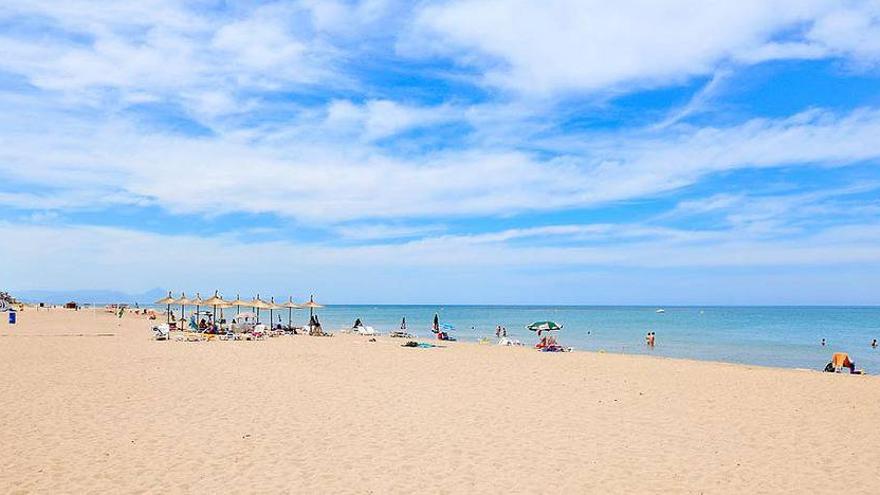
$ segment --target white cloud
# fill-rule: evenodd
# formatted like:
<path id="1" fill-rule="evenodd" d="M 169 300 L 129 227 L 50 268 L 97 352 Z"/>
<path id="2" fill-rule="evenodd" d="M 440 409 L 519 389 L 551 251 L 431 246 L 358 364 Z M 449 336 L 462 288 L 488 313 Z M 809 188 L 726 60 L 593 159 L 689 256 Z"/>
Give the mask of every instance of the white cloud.
<path id="1" fill-rule="evenodd" d="M 19 115 L 0 120 L 5 145 L 0 150 L 0 169 L 7 178 L 48 189 L 51 196 L 45 207 L 91 207 L 98 197 L 99 204 L 154 204 L 176 213 L 267 213 L 319 223 L 366 219 L 435 218 L 445 216 L 506 215 L 518 212 L 593 206 L 620 200 L 648 197 L 695 183 L 709 174 L 746 168 L 808 165 L 841 166 L 880 158 L 880 110 L 864 109 L 843 115 L 814 111 L 783 119 L 756 119 L 733 127 L 693 129 L 681 125 L 661 132 L 638 133 L 613 139 L 576 135 L 544 141 L 522 136 L 523 142 L 555 150 L 562 155 L 548 158 L 503 148 L 428 151 L 399 156 L 343 134 L 320 135 L 325 122 L 303 124 L 306 130 L 284 139 L 255 140 L 232 133 L 205 137 L 189 137 L 150 133 L 122 122 L 88 125 L 60 114 L 50 114 L 53 118 L 23 123 Z M 345 105 L 364 134 L 375 137 L 378 131 L 369 125 L 372 108 Z M 32 191 L 0 197 L 10 205 L 38 204 L 45 194 Z M 393 125 L 378 126 L 382 134 L 400 129 L 400 119 L 392 118 Z"/>
<path id="2" fill-rule="evenodd" d="M 327 115 L 320 132 L 327 133 L 352 133 L 367 141 L 371 141 L 389 137 L 404 131 L 462 119 L 462 112 L 446 105 L 431 107 L 410 106 L 387 100 L 370 100 L 361 105 L 345 100 L 335 100 L 327 107 Z"/>
<path id="3" fill-rule="evenodd" d="M 207 117 L 246 110 L 238 100 L 237 92 L 273 89 L 321 82 L 326 85 L 346 83 L 344 77 L 332 69 L 333 50 L 318 38 L 308 19 L 307 10 L 298 3 L 279 3 L 211 15 L 195 10 L 199 5 L 159 0 L 112 6 L 79 0 L 68 2 L 7 2 L 0 10 L 0 19 L 13 26 L 23 18 L 40 20 L 42 30 L 36 34 L 11 29 L 0 36 L 0 69 L 22 76 L 38 88 L 64 94 L 78 103 L 106 107 L 112 102 L 120 104 L 166 100 L 184 105 L 196 115 Z"/>
<path id="4" fill-rule="evenodd" d="M 837 2 L 829 0 L 776 0 L 694 1 L 690 0 L 609 2 L 576 0 L 554 0 L 538 2 L 527 0 L 457 0 L 424 6 L 411 35 L 400 44 L 404 54 L 446 53 L 455 55 L 464 63 L 484 70 L 486 83 L 528 94 L 543 94 L 571 90 L 616 90 L 628 86 L 653 86 L 677 82 L 693 76 L 710 74 L 726 63 L 753 62 L 776 58 L 815 58 L 835 55 L 876 60 L 880 6 L 872 1 Z M 795 37 L 780 42 L 779 36 Z"/>

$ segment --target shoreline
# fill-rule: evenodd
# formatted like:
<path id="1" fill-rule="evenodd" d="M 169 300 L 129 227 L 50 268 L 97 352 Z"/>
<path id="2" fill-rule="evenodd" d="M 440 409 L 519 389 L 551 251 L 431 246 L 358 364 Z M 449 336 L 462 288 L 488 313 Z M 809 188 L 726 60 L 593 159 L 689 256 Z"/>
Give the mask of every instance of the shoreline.
<path id="1" fill-rule="evenodd" d="M 573 346 L 573 352 L 560 354 L 590 354 L 601 355 L 605 354 L 639 358 L 649 358 L 690 363 L 705 363 L 746 368 L 755 368 L 809 372 L 834 375 L 838 373 L 827 373 L 817 368 L 775 366 L 709 359 L 698 359 L 682 357 L 658 355 L 648 353 L 580 349 Z M 520 346 L 499 346 L 490 337 L 490 343 L 484 344 L 472 339 L 477 337 L 468 337 L 468 340 L 440 341 L 428 336 L 416 336 L 410 339 L 388 337 L 388 330 L 375 337 L 384 341 L 394 342 L 398 341 L 402 343 L 408 340 L 417 340 L 444 346 L 450 344 L 455 346 L 464 345 L 480 347 L 521 349 L 525 349 L 537 352 L 531 343 Z M 348 328 L 339 328 L 327 331 L 334 334 L 334 338 L 338 337 L 367 340 L 368 336 L 347 333 Z M 151 326 L 162 322 L 162 318 L 151 321 L 144 315 L 127 313 L 125 317 L 143 321 L 147 330 Z M 29 307 L 27 311 L 36 311 L 41 313 L 58 312 L 63 313 L 73 311 L 62 307 L 38 308 Z M 74 334 L 68 335 L 47 334 L 43 335 L 28 335 L 32 337 L 56 337 L 95 336 L 108 337 L 117 335 L 97 334 Z M 107 317 L 116 317 L 100 308 L 85 308 L 78 311 L 80 313 L 90 313 Z M 173 332 L 173 336 L 186 335 L 200 335 L 195 332 L 178 331 Z M 15 336 L 4 332 L 3 328 L 11 325 L 0 326 L 0 338 Z M 874 374 L 867 372 L 860 375 L 849 375 L 864 377 L 880 377 L 880 374 Z M 278 338 L 287 338 L 292 336 L 278 336 L 267 340 Z M 371 305 L 343 305 L 347 306 L 373 306 Z M 615 306 L 619 307 L 644 307 L 642 306 Z M 829 361 L 832 353 L 829 348 Z M 698 306 L 681 306 L 685 307 L 700 307 Z M 144 333 L 149 337 L 149 331 Z M 308 337 L 303 335 L 293 337 Z M 424 305 L 411 305 L 421 307 Z"/>

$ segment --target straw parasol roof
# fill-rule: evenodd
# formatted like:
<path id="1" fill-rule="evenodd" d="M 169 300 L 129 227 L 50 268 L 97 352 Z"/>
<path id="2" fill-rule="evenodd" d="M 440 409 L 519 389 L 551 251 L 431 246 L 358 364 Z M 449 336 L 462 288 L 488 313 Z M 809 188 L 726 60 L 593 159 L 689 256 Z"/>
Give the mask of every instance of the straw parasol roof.
<path id="1" fill-rule="evenodd" d="M 218 306 L 218 307 L 229 303 L 223 299 L 219 295 L 219 291 L 215 291 L 215 293 L 212 297 L 208 299 L 203 301 L 203 304 L 209 306 Z"/>
<path id="2" fill-rule="evenodd" d="M 270 309 L 270 304 L 264 301 L 258 296 L 254 299 L 247 302 L 247 306 L 249 306 L 258 309 Z"/>
<path id="3" fill-rule="evenodd" d="M 219 291 L 215 290 L 215 294 L 210 298 L 204 301 L 204 304 L 208 306 L 213 306 L 214 309 L 213 314 L 213 320 L 216 324 L 217 320 L 217 316 L 216 315 L 218 306 L 220 308 L 228 307 L 228 301 L 222 299 L 219 295 Z"/>
<path id="4" fill-rule="evenodd" d="M 172 295 L 171 291 L 169 291 L 167 296 L 156 301 L 154 304 L 159 305 L 166 305 L 166 323 L 170 323 L 170 306 L 176 302 Z"/>
<path id="5" fill-rule="evenodd" d="M 314 309 L 318 308 L 322 308 L 323 306 L 319 304 L 314 301 L 314 296 L 310 294 L 310 300 L 302 305 L 302 307 L 309 308 L 310 314 L 310 321 L 311 321 L 314 315 Z"/>
<path id="6" fill-rule="evenodd" d="M 188 299 L 185 295 L 185 293 L 181 293 L 181 297 L 175 300 L 172 304 L 179 305 L 192 305 L 194 304 L 192 300 Z"/>
<path id="7" fill-rule="evenodd" d="M 314 301 L 314 300 L 313 296 L 311 296 L 309 301 L 301 305 L 301 307 L 309 308 L 312 309 L 319 308 L 323 308 L 324 306 Z"/>
<path id="8" fill-rule="evenodd" d="M 199 293 L 197 291 L 196 298 L 192 300 L 190 304 L 193 305 L 199 306 L 204 305 L 204 300 L 201 298 Z"/>
<path id="9" fill-rule="evenodd" d="M 167 296 L 156 301 L 155 302 L 154 304 L 161 305 L 165 305 L 176 304 L 176 300 L 172 297 L 171 292 L 172 291 L 169 291 Z"/>
<path id="10" fill-rule="evenodd" d="M 181 319 L 185 319 L 185 306 L 189 305 L 193 305 L 193 301 L 187 298 L 184 292 L 182 292 L 181 297 L 175 300 L 172 304 L 179 305 L 181 306 Z"/>
<path id="11" fill-rule="evenodd" d="M 289 300 L 280 306 L 288 309 L 288 328 L 292 328 L 292 309 L 301 309 L 301 306 L 297 304 L 292 301 L 292 297 L 289 297 Z"/>
<path id="12" fill-rule="evenodd" d="M 248 301 L 247 305 L 255 309 L 257 313 L 257 318 L 259 322 L 260 310 L 263 309 L 270 309 L 270 305 L 261 299 L 260 300 L 259 293 L 254 300 Z"/>

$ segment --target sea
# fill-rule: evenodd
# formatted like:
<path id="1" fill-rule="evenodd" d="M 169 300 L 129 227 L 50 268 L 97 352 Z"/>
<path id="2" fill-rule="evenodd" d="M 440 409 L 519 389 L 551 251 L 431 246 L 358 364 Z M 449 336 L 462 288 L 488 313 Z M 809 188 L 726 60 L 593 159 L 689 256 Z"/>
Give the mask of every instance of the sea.
<path id="1" fill-rule="evenodd" d="M 880 374 L 880 348 L 871 348 L 872 339 L 880 339 L 880 307 L 729 307 L 699 306 L 689 307 L 605 306 L 505 306 L 409 305 L 331 305 L 315 310 L 326 330 L 350 328 L 356 318 L 383 333 L 399 329 L 402 318 L 406 318 L 408 332 L 423 338 L 433 338 L 430 328 L 434 313 L 439 315 L 441 323 L 455 327 L 450 334 L 462 341 L 495 340 L 495 329 L 499 324 L 507 329 L 508 337 L 533 346 L 539 338 L 526 328 L 531 322 L 550 320 L 564 327 L 556 334 L 560 343 L 581 351 L 626 353 L 790 368 L 823 369 L 835 351 L 847 352 L 858 367 L 874 374 Z M 294 310 L 293 322 L 302 325 L 308 321 L 308 310 Z M 656 345 L 652 350 L 645 345 L 646 332 L 656 332 Z M 274 320 L 287 323 L 287 311 L 274 311 Z M 268 310 L 262 310 L 262 321 L 268 321 Z"/>

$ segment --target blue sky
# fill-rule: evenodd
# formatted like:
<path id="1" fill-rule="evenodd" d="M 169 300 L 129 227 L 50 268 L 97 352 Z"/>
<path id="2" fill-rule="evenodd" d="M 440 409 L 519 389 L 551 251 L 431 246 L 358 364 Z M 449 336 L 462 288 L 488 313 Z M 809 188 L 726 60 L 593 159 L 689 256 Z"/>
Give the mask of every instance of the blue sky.
<path id="1" fill-rule="evenodd" d="M 305 297 L 312 292 L 335 303 L 777 304 L 880 304 L 880 3 L 873 1 L 729 1 L 607 2 L 579 0 L 186 2 L 158 0 L 109 4 L 85 1 L 7 0 L 0 8 L 0 257 L 5 261 L 2 286 L 12 290 L 112 289 L 138 293 L 152 288 Z"/>

